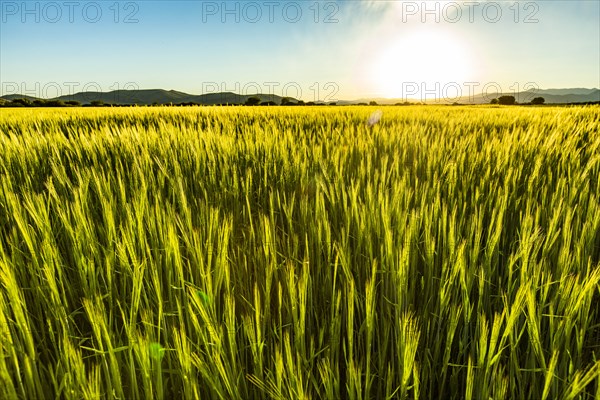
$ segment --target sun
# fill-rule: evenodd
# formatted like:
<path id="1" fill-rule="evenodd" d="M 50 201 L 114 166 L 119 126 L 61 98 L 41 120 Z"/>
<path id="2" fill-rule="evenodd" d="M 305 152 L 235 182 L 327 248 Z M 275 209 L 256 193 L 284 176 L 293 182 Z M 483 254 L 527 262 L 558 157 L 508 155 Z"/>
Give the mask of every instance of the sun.
<path id="1" fill-rule="evenodd" d="M 418 98 L 423 94 L 427 98 L 435 97 L 434 92 L 439 92 L 438 97 L 442 97 L 444 91 L 454 94 L 457 90 L 451 86 L 463 85 L 472 75 L 473 63 L 465 43 L 450 32 L 428 28 L 428 30 L 416 30 L 409 34 L 400 35 L 381 44 L 380 49 L 371 59 L 370 71 L 368 73 L 371 85 L 380 96 L 400 98 L 415 91 L 415 87 L 419 88 Z"/>

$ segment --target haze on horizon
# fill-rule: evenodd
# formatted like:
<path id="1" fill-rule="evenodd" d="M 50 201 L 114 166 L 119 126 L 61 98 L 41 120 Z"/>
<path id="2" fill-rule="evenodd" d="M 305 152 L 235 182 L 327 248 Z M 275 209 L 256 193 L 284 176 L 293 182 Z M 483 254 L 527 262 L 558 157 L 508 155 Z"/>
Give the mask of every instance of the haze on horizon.
<path id="1" fill-rule="evenodd" d="M 0 95 L 17 93 L 46 98 L 86 91 L 109 91 L 119 89 L 171 89 L 193 94 L 228 91 L 244 94 L 260 92 L 300 98 L 309 101 L 378 97 L 403 98 L 409 90 L 414 96 L 437 97 L 446 95 L 478 93 L 487 86 L 506 92 L 522 91 L 531 88 L 600 88 L 600 2 L 596 1 L 375 1 L 133 1 L 111 2 L 12 1 L 0 0 Z"/>

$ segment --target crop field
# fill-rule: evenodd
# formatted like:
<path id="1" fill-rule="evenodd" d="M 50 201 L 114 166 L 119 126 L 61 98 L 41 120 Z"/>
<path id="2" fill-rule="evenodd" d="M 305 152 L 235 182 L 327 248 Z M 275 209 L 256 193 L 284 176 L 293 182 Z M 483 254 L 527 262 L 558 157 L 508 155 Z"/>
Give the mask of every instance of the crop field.
<path id="1" fill-rule="evenodd" d="M 563 107 L 424 106 L 382 107 L 380 121 L 373 106 L 331 107 L 198 107 L 15 109 L 0 111 L 0 399 L 408 399 L 600 399 L 600 107 Z"/>

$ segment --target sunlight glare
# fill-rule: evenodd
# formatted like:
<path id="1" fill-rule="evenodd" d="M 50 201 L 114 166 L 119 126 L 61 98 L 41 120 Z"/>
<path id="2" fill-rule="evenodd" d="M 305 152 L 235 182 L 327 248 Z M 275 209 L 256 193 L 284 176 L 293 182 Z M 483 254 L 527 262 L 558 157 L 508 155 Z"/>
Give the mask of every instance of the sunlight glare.
<path id="1" fill-rule="evenodd" d="M 408 35 L 403 35 L 390 40 L 382 47 L 382 51 L 373 58 L 370 75 L 374 87 L 380 95 L 387 97 L 402 97 L 406 84 L 411 83 L 426 87 L 427 91 L 434 90 L 438 83 L 442 89 L 447 83 L 457 83 L 461 85 L 468 80 L 472 73 L 472 64 L 466 46 L 456 37 L 449 32 L 430 30 L 415 31 Z"/>

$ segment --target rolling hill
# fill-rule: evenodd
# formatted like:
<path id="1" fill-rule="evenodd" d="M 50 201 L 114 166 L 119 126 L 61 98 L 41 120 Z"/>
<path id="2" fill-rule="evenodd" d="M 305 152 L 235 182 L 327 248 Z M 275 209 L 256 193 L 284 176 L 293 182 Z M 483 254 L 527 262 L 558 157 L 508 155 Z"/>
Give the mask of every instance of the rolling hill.
<path id="1" fill-rule="evenodd" d="M 280 105 L 282 97 L 277 95 L 263 94 L 254 94 L 242 95 L 230 92 L 211 93 L 200 95 L 194 95 L 173 90 L 153 89 L 147 90 L 120 90 L 108 92 L 80 92 L 75 94 L 62 96 L 48 100 L 77 101 L 83 104 L 89 104 L 93 101 L 99 101 L 109 104 L 123 105 L 130 104 L 142 105 L 165 104 L 195 103 L 205 105 L 230 104 L 243 104 L 251 97 L 258 97 L 263 102 L 272 101 Z M 34 97 L 16 94 L 4 95 L 0 99 L 11 101 L 17 99 L 25 98 L 32 102 L 38 99 Z M 296 98 L 291 100 L 297 102 Z"/>
<path id="2" fill-rule="evenodd" d="M 504 95 L 515 96 L 517 102 L 522 103 L 527 103 L 536 97 L 543 97 L 546 104 L 562 104 L 573 103 L 600 102 L 600 89 L 584 89 L 576 88 L 574 89 L 551 89 L 545 90 L 541 89 L 526 91 L 516 93 L 489 93 L 485 95 L 481 93 L 471 97 L 465 96 L 455 99 L 440 99 L 436 100 L 430 99 L 424 102 L 428 104 L 451 104 L 455 102 L 462 104 L 489 104 L 490 100 Z M 342 100 L 337 103 L 343 105 L 366 103 L 373 101 L 383 105 L 387 105 L 408 102 L 410 103 L 421 102 L 421 99 L 415 98 L 363 98 L 354 100 Z"/>
<path id="3" fill-rule="evenodd" d="M 282 96 L 270 94 L 251 94 L 244 95 L 228 92 L 209 93 L 200 95 L 195 95 L 173 90 L 153 89 L 147 90 L 120 90 L 108 92 L 83 92 L 45 100 L 77 101 L 84 105 L 89 104 L 93 101 L 101 101 L 107 104 L 123 105 L 132 104 L 139 105 L 192 103 L 204 105 L 235 104 L 243 104 L 251 97 L 259 97 L 262 103 L 271 101 L 281 105 Z M 593 102 L 600 102 L 600 89 L 593 89 L 575 88 L 571 89 L 542 89 L 526 91 L 517 93 L 499 93 L 479 94 L 472 97 L 463 97 L 455 99 L 426 100 L 427 104 L 449 104 L 454 102 L 462 104 L 488 104 L 491 99 L 506 95 L 514 95 L 518 103 L 526 103 L 537 97 L 544 97 L 546 104 L 559 104 Z M 342 105 L 365 103 L 374 101 L 382 105 L 409 102 L 420 102 L 420 99 L 378 98 L 364 98 L 355 100 L 341 100 L 336 103 Z M 34 102 L 35 97 L 17 94 L 10 94 L 0 97 L 0 99 L 7 101 L 24 98 Z M 299 100 L 291 99 L 294 103 Z"/>

